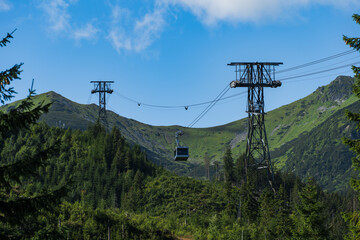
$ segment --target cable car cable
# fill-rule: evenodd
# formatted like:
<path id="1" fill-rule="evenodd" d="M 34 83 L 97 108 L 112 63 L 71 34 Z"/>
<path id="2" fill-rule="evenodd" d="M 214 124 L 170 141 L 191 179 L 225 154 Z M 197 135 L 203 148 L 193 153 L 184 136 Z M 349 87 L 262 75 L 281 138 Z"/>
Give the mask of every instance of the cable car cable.
<path id="1" fill-rule="evenodd" d="M 188 127 L 192 127 L 198 120 L 202 118 L 204 114 L 207 110 L 212 108 L 214 102 L 219 100 L 224 94 L 225 93 L 226 93 L 229 88 L 229 87 L 227 84 L 226 86 L 216 97 L 197 117 L 188 125 Z"/>
<path id="2" fill-rule="evenodd" d="M 312 70 L 306 71 L 301 71 L 301 74 L 306 74 L 311 73 L 311 74 L 318 71 L 325 69 L 327 70 L 331 68 L 330 67 L 339 65 L 339 64 L 351 61 L 352 60 L 357 59 L 357 61 L 360 57 L 360 56 L 355 56 L 357 57 L 353 57 L 349 59 L 348 59 L 335 63 L 320 67 L 311 69 Z M 297 74 L 284 76 L 283 75 L 282 79 L 287 78 L 296 77 L 298 73 Z M 352 64 L 354 64 L 353 62 Z"/>
<path id="3" fill-rule="evenodd" d="M 139 106 L 144 106 L 158 108 L 166 108 L 168 109 L 173 108 L 171 109 L 178 108 L 184 108 L 195 107 L 205 105 L 214 102 L 214 100 L 210 101 L 192 104 L 184 105 L 181 106 L 179 105 L 172 106 L 168 105 L 155 105 L 151 104 L 143 103 L 127 97 L 121 94 L 116 91 L 114 91 L 115 94 L 134 103 L 135 103 Z M 247 92 L 241 92 L 236 94 L 235 94 L 219 99 L 219 101 L 222 101 L 231 98 L 239 96 Z"/>
<path id="4" fill-rule="evenodd" d="M 90 104 L 92 97 L 93 94 L 91 92 L 88 98 L 87 104 Z"/>
<path id="5" fill-rule="evenodd" d="M 308 81 L 317 79 L 326 78 L 332 77 L 335 75 L 333 74 L 329 75 L 324 75 L 315 77 L 311 77 L 300 80 L 302 81 L 300 82 L 304 81 Z M 299 80 L 295 79 L 293 80 L 287 80 L 286 83 L 290 83 L 299 82 Z M 347 71 L 342 71 L 344 72 L 337 73 L 335 74 L 339 76 L 345 74 L 349 72 Z"/>
<path id="6" fill-rule="evenodd" d="M 296 66 L 282 70 L 277 71 L 277 74 L 281 74 L 281 73 L 295 70 L 306 67 L 320 63 L 327 61 L 344 56 L 353 53 L 357 51 L 355 50 L 350 50 L 348 51 L 347 51 L 334 55 L 324 58 L 310 62 Z"/>
<path id="7" fill-rule="evenodd" d="M 230 87 L 228 84 L 213 101 L 197 116 L 188 126 L 190 128 L 194 126 L 200 119 L 204 117 L 215 104 L 229 91 Z"/>
<path id="8" fill-rule="evenodd" d="M 190 126 L 192 127 L 203 117 L 209 112 L 211 108 L 215 106 L 215 104 L 219 102 L 220 99 L 219 99 L 215 101 L 210 108 L 208 108 L 195 122 Z M 226 94 L 229 89 L 230 91 L 230 88 L 227 89 L 227 90 L 222 96 Z"/>
<path id="9" fill-rule="evenodd" d="M 320 71 L 304 74 L 288 77 L 283 78 L 281 79 L 277 79 L 280 81 L 284 81 L 296 78 L 298 78 L 314 75 L 321 73 L 322 73 L 335 70 L 347 67 L 352 66 L 355 64 L 359 64 L 360 62 L 359 60 L 359 62 L 355 62 L 350 64 L 343 65 L 341 66 L 328 69 Z"/>
<path id="10" fill-rule="evenodd" d="M 114 91 L 115 94 L 127 100 L 137 104 L 139 106 L 144 106 L 158 108 L 168 108 L 166 109 L 175 108 L 185 108 L 186 111 L 190 107 L 200 106 L 213 103 L 215 101 L 220 101 L 231 98 L 237 96 L 241 95 L 244 93 L 240 93 L 216 100 L 198 103 L 179 106 L 179 105 L 175 106 L 167 105 L 157 105 L 145 103 L 132 99 L 121 94 L 116 91 Z M 278 71 L 277 70 L 277 74 L 280 74 L 284 72 L 291 71 L 306 67 L 327 61 L 347 55 L 356 52 L 356 50 L 349 50 L 344 52 L 340 53 L 324 58 L 307 63 L 296 66 L 286 69 Z M 309 72 L 308 74 L 304 74 L 292 76 L 286 76 L 279 80 L 285 81 L 290 79 L 303 77 L 321 73 L 338 69 L 349 66 L 350 65 L 345 65 L 335 68 L 327 69 L 322 71 L 314 72 Z M 330 66 L 335 65 L 341 63 L 341 62 L 335 64 L 331 64 Z M 347 61 L 349 60 L 344 60 Z M 357 63 L 352 63 L 355 64 Z"/>

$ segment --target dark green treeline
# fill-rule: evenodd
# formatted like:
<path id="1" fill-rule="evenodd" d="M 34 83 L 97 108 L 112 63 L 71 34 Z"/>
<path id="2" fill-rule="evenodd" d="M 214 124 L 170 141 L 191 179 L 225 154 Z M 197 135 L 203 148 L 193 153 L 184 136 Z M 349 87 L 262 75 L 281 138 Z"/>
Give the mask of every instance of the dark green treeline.
<path id="1" fill-rule="evenodd" d="M 277 195 L 265 187 L 259 190 L 258 186 L 261 179 L 261 173 L 254 174 L 247 182 L 244 177 L 243 156 L 233 161 L 231 152 L 228 148 L 224 156 L 224 172 L 220 173 L 225 181 L 207 181 L 177 176 L 156 166 L 146 159 L 146 155 L 139 146 L 131 146 L 116 128 L 108 132 L 99 124 L 91 125 L 87 131 L 81 131 L 51 127 L 41 123 L 32 126 L 30 130 L 25 130 L 11 136 L 1 143 L 1 160 L 17 161 L 21 154 L 39 145 L 57 145 L 58 149 L 45 166 L 39 169 L 40 178 L 34 178 L 25 181 L 24 189 L 30 194 L 38 192 L 45 188 L 52 188 L 66 183 L 69 187 L 68 196 L 57 208 L 38 217 L 35 232 L 36 238 L 93 239 L 105 238 L 118 239 L 175 239 L 180 236 L 188 236 L 194 239 L 340 239 L 348 231 L 341 217 L 342 212 L 351 211 L 357 201 L 351 196 L 341 196 L 323 193 L 312 179 L 306 185 L 290 174 L 276 174 L 278 188 Z"/>

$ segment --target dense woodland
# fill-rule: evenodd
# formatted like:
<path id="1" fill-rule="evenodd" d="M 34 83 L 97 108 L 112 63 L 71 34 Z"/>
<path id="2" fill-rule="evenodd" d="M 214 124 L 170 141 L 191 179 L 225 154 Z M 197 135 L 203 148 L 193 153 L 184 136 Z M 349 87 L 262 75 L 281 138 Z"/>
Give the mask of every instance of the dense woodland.
<path id="1" fill-rule="evenodd" d="M 321 190 L 311 176 L 305 183 L 292 174 L 282 173 L 275 173 L 276 194 L 268 185 L 266 172 L 249 169 L 250 173 L 246 178 L 244 171 L 244 156 L 233 160 L 230 146 L 226 148 L 222 161 L 223 168 L 210 181 L 178 176 L 157 166 L 147 159 L 145 152 L 138 145 L 130 145 L 115 127 L 108 131 L 99 123 L 94 123 L 84 131 L 50 127 L 43 123 L 36 123 L 40 116 L 48 111 L 50 104 L 33 105 L 34 90 L 30 88 L 29 95 L 21 104 L 7 112 L 0 112 L 0 239 L 180 239 L 318 239 L 357 239 L 359 232 L 359 215 L 357 194 L 350 191 L 343 195 L 329 194 Z M 11 99 L 15 93 L 13 89 L 7 87 L 12 81 L 19 78 L 21 64 L 16 64 L 13 68 L 0 72 L 0 99 L 2 103 Z M 344 139 L 345 143 L 359 155 L 359 140 Z M 360 98 L 359 69 L 355 68 L 357 77 L 354 90 Z M 13 35 L 9 34 L 0 42 L 1 47 L 6 46 Z M 360 118 L 358 114 L 347 112 L 349 119 L 358 122 Z M 346 39 L 347 43 L 359 50 L 359 42 Z M 359 180 L 354 179 L 351 184 L 355 190 L 360 190 Z M 359 160 L 354 158 L 354 167 L 359 169 Z M 355 14 L 354 19 L 359 23 L 360 17 Z M 209 160 L 205 158 L 205 164 L 209 164 Z"/>
<path id="2" fill-rule="evenodd" d="M 342 239 L 346 226 L 340 213 L 351 211 L 357 203 L 352 196 L 341 196 L 323 193 L 311 178 L 306 185 L 290 174 L 276 174 L 276 181 L 279 187 L 276 195 L 268 188 L 258 191 L 262 177 L 260 172 L 244 184 L 243 157 L 232 160 L 230 147 L 225 153 L 223 160 L 224 167 L 219 180 L 207 181 L 177 176 L 152 164 L 138 146 L 130 146 L 121 135 L 119 130 L 115 128 L 108 132 L 99 124 L 95 124 L 85 131 L 49 127 L 41 122 L 8 137 L 1 142 L 1 159 L 10 163 L 19 161 L 27 154 L 40 146 L 58 144 L 57 149 L 42 167 L 38 168 L 38 177 L 24 178 L 21 185 L 15 187 L 24 194 L 32 196 L 46 189 L 54 189 L 59 185 L 68 185 L 68 192 L 62 202 L 50 211 L 44 211 L 35 219 L 26 219 L 21 226 L 14 226 L 19 236 L 29 233 L 34 234 L 40 239 L 47 238 L 93 239 L 111 237 L 115 239 L 173 239 L 180 236 L 191 236 L 195 239 L 239 239 L 241 235 L 246 239 L 285 239 Z"/>

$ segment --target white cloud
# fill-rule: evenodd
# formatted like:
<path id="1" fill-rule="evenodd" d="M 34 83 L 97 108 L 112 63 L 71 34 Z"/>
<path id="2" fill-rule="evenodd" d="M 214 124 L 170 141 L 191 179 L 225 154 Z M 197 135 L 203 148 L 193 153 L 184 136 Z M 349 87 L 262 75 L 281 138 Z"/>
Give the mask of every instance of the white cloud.
<path id="1" fill-rule="evenodd" d="M 53 31 L 57 33 L 63 32 L 69 30 L 70 26 L 69 22 L 71 17 L 70 16 L 67 10 L 67 9 L 72 1 L 60 0 L 48 0 L 42 2 L 41 7 L 45 12 L 48 16 L 48 20 L 50 25 L 49 28 Z"/>
<path id="2" fill-rule="evenodd" d="M 40 6 L 46 14 L 48 18 L 49 28 L 52 32 L 57 34 L 64 33 L 68 35 L 68 37 L 77 41 L 84 40 L 90 40 L 95 39 L 100 29 L 95 28 L 92 23 L 87 23 L 84 27 L 80 28 L 75 28 L 71 22 L 71 16 L 69 13 L 68 9 L 71 5 L 75 4 L 79 0 L 43 0 Z"/>
<path id="3" fill-rule="evenodd" d="M 120 52 L 123 50 L 139 52 L 144 50 L 152 44 L 160 35 L 164 28 L 165 24 L 165 8 L 159 5 L 156 5 L 154 11 L 148 13 L 144 16 L 138 19 L 132 17 L 131 11 L 127 9 L 121 8 L 118 6 L 113 7 L 112 14 L 112 27 L 108 36 L 108 38 L 117 51 Z"/>
<path id="4" fill-rule="evenodd" d="M 153 13 L 147 14 L 146 14 L 142 20 L 136 22 L 134 29 L 135 36 L 137 37 L 137 41 L 135 46 L 134 47 L 135 51 L 140 51 L 148 47 L 159 35 L 162 30 L 165 23 L 163 10 L 156 9 Z"/>
<path id="5" fill-rule="evenodd" d="M 95 28 L 92 24 L 88 23 L 85 27 L 81 28 L 75 30 L 73 34 L 73 38 L 78 41 L 83 40 L 81 39 L 91 40 L 95 38 L 97 33 L 99 32 L 99 29 Z"/>
<path id="6" fill-rule="evenodd" d="M 126 34 L 119 28 L 115 28 L 111 30 L 108 37 L 115 48 L 119 53 L 122 49 L 124 49 L 129 51 L 133 50 L 133 46 L 131 38 L 126 36 Z"/>
<path id="7" fill-rule="evenodd" d="M 220 21 L 229 22 L 256 22 L 260 20 L 277 19 L 289 15 L 288 11 L 299 8 L 316 4 L 325 5 L 331 5 L 335 7 L 348 7 L 353 5 L 360 6 L 360 1 L 356 0 L 162 0 L 163 2 L 174 5 L 178 5 L 190 11 L 200 19 L 204 23 L 208 25 L 214 24 Z"/>
<path id="8" fill-rule="evenodd" d="M 358 7 L 360 6 L 360 2 L 357 0 L 315 0 L 314 3 L 316 3 L 324 5 L 331 5 L 335 7 L 346 8 Z"/>
<path id="9" fill-rule="evenodd" d="M 5 0 L 0 0 L 0 11 L 9 11 L 11 8 L 10 4 Z"/>
<path id="10" fill-rule="evenodd" d="M 118 5 L 114 5 L 116 6 L 111 6 L 112 10 L 112 22 L 114 25 L 118 24 L 123 21 L 125 21 L 131 18 L 131 12 L 130 10 L 126 8 L 122 8 Z"/>

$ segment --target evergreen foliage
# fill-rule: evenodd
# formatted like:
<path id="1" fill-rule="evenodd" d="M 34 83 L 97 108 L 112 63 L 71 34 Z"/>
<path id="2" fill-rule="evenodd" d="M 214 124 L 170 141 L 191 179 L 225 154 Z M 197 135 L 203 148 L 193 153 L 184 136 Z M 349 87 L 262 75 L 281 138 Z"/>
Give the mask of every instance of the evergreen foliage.
<path id="1" fill-rule="evenodd" d="M 233 160 L 230 146 L 228 146 L 225 151 L 224 158 L 223 156 L 224 174 L 224 178 L 227 183 L 231 184 L 235 182 L 234 169 L 234 162 Z"/>
<path id="2" fill-rule="evenodd" d="M 245 164 L 245 159 L 246 155 L 244 154 L 242 154 L 236 159 L 235 168 L 236 183 L 238 186 L 242 185 L 246 181 Z"/>
<path id="3" fill-rule="evenodd" d="M 83 131 L 49 127 L 43 123 L 39 123 L 10 136 L 3 141 L 0 157 L 11 162 L 19 160 L 26 149 L 32 149 L 41 144 L 50 145 L 60 139 L 59 150 L 48 160 L 49 164 L 39 169 L 40 179 L 32 178 L 25 181 L 25 192 L 37 193 L 46 188 L 51 188 L 71 178 L 74 182 L 65 203 L 51 213 L 43 212 L 38 216 L 33 217 L 41 228 L 35 235 L 42 239 L 51 234 L 58 239 L 64 238 L 77 239 L 106 238 L 110 232 L 112 239 L 174 239 L 179 236 L 190 236 L 194 239 L 239 239 L 240 235 L 247 239 L 292 239 L 295 233 L 291 230 L 296 224 L 290 216 L 296 214 L 301 197 L 296 197 L 305 186 L 291 174 L 276 176 L 283 185 L 275 196 L 270 190 L 259 191 L 256 187 L 257 183 L 235 185 L 219 181 L 204 181 L 175 175 L 156 166 L 147 160 L 146 156 L 139 146 L 129 144 L 115 127 L 108 133 L 99 123 L 89 126 L 89 130 Z M 338 219 L 341 211 L 346 211 L 352 199 L 325 195 L 317 200 L 326 208 L 324 212 L 325 221 L 321 224 L 328 226 Z M 333 225 L 329 239 L 341 239 L 344 223 L 340 220 Z M 234 167 L 228 169 L 234 172 L 234 179 L 239 179 Z M 231 149 L 224 155 L 231 156 Z"/>
<path id="4" fill-rule="evenodd" d="M 44 212 L 52 210 L 60 201 L 61 197 L 65 194 L 66 187 L 58 187 L 52 190 L 41 187 L 37 193 L 26 191 L 25 184 L 25 180 L 38 175 L 37 169 L 45 163 L 54 153 L 56 149 L 56 143 L 50 144 L 40 143 L 32 148 L 28 148 L 23 144 L 19 144 L 16 150 L 16 155 L 10 156 L 6 154 L 1 154 L 0 159 L 0 237 L 3 239 L 9 239 L 23 237 L 30 237 L 43 230 L 41 226 L 37 226 L 35 222 L 40 215 Z M 18 106 L 8 112 L 0 112 L 0 149 L 4 153 L 5 141 L 11 141 L 13 136 L 23 129 L 27 129 L 34 125 L 41 115 L 49 110 L 50 104 L 41 104 L 35 107 L 32 99 L 35 91 L 30 88 L 28 97 Z M 15 91 L 9 86 L 13 80 L 20 79 L 20 68 L 22 64 L 16 64 L 15 66 L 0 73 L 0 102 L 4 103 L 14 97 Z M 1 47 L 5 46 L 13 36 L 8 33 L 6 37 L 0 42 Z"/>
<path id="5" fill-rule="evenodd" d="M 348 223 L 350 227 L 350 233 L 347 234 L 347 239 L 360 239 L 360 211 L 354 211 L 351 213 L 344 214 L 344 218 Z M 343 142 L 354 152 L 356 153 L 356 157 L 352 158 L 352 165 L 355 170 L 360 171 L 360 140 L 358 137 L 357 139 L 343 138 Z M 352 68 L 355 74 L 355 82 L 353 87 L 353 91 L 356 96 L 360 99 L 360 67 L 353 66 Z M 360 51 L 360 38 L 351 38 L 344 36 L 343 38 L 346 44 L 355 50 Z M 348 111 L 347 110 L 346 115 L 349 120 L 355 122 L 358 130 L 360 129 L 360 113 L 356 113 Z M 353 189 L 358 192 L 360 191 L 360 178 L 352 178 L 350 183 Z M 360 15 L 354 13 L 353 18 L 355 22 L 360 25 Z"/>
<path id="6" fill-rule="evenodd" d="M 204 160 L 205 177 L 205 178 L 209 180 L 210 180 L 210 158 L 208 154 L 209 153 L 205 153 Z"/>
<path id="7" fill-rule="evenodd" d="M 328 85 L 320 87 L 312 94 L 302 99 L 268 113 L 267 118 L 267 125 L 272 161 L 277 169 L 284 172 L 290 171 L 304 179 L 309 175 L 314 177 L 321 187 L 331 192 L 346 192 L 349 188 L 349 180 L 352 173 L 351 166 L 351 159 L 354 155 L 341 141 L 342 136 L 357 138 L 355 124 L 349 123 L 344 114 L 345 108 L 354 111 L 360 107 L 360 103 L 356 102 L 356 96 L 351 92 L 354 79 L 349 76 L 339 76 Z M 245 149 L 246 122 L 242 120 L 214 128 L 194 129 L 181 129 L 187 133 L 184 140 L 191 150 L 191 160 L 186 163 L 173 162 L 171 156 L 173 148 L 173 133 L 177 130 L 176 126 L 163 127 L 159 126 L 151 126 L 129 119 L 124 118 L 112 112 L 108 112 L 110 126 L 117 126 L 123 135 L 129 142 L 138 144 L 145 149 L 149 159 L 155 163 L 161 165 L 178 174 L 189 176 L 204 177 L 203 163 L 204 159 L 204 153 L 207 152 L 212 163 L 221 160 L 224 154 L 224 146 L 231 144 L 235 161 L 241 150 Z M 86 130 L 90 122 L 96 121 L 98 114 L 98 109 L 95 104 L 85 105 L 75 103 L 53 92 L 49 92 L 36 96 L 33 102 L 53 102 L 51 109 L 48 114 L 42 116 L 41 120 L 45 121 L 51 126 L 58 126 L 75 129 Z M 216 167 L 212 164 L 210 168 L 210 174 L 213 179 Z M 16 106 L 17 102 L 3 106 L 8 109 Z M 218 168 L 220 173 L 222 166 L 222 162 Z M 222 173 L 219 179 L 224 177 Z"/>
<path id="8" fill-rule="evenodd" d="M 328 239 L 329 235 L 326 225 L 324 209 L 325 209 L 324 203 L 320 197 L 319 190 L 315 183 L 313 179 L 309 179 L 308 183 L 306 185 L 299 194 L 299 201 L 296 205 L 296 210 L 292 216 L 295 226 L 292 230 L 294 239 L 307 239 L 312 240 L 319 239 Z"/>
<path id="9" fill-rule="evenodd" d="M 230 146 L 226 149 L 223 158 L 223 180 L 217 175 L 213 181 L 203 181 L 192 178 L 178 176 L 151 163 L 142 148 L 135 144 L 130 144 L 115 126 L 109 133 L 99 122 L 89 125 L 87 130 L 81 131 L 48 126 L 44 123 L 34 124 L 41 114 L 48 110 L 49 104 L 33 105 L 33 91 L 30 91 L 29 97 L 20 104 L 6 112 L 0 112 L 0 221 L 1 239 L 107 239 L 296 239 L 342 239 L 345 224 L 339 213 L 353 209 L 353 195 L 341 196 L 323 193 L 312 179 L 306 185 L 292 174 L 280 173 L 275 174 L 276 182 L 280 187 L 276 194 L 263 187 L 263 173 L 254 168 L 249 170 L 251 175 L 246 180 L 243 155 L 236 159 L 235 166 Z M 66 189 L 62 187 L 71 178 L 73 183 L 66 199 L 59 204 L 61 194 Z M 2 78 L 2 85 L 7 89 L 7 82 L 18 78 L 20 71 L 12 77 Z M 359 214 L 347 215 L 352 223 L 359 224 Z M 1 43 L 5 46 L 11 37 L 7 37 Z M 209 166 L 209 156 L 203 161 Z M 11 93 L 4 91 L 11 98 Z M 4 102 L 10 98 L 3 97 Z"/>

